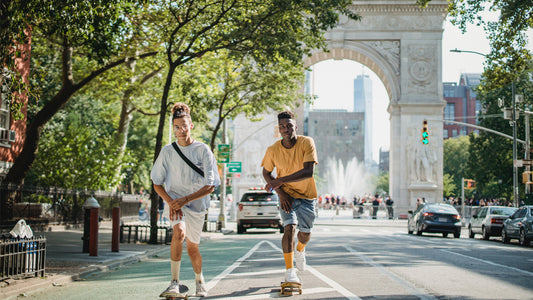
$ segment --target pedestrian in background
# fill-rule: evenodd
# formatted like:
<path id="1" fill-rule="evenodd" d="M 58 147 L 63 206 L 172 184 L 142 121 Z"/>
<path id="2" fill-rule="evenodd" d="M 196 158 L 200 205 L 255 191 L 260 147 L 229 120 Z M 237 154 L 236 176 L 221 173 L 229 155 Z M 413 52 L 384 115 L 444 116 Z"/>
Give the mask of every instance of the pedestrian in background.
<path id="1" fill-rule="evenodd" d="M 379 207 L 380 202 L 379 201 L 379 196 L 380 195 L 376 194 L 372 203 L 372 219 L 377 219 L 377 214 Z"/>
<path id="2" fill-rule="evenodd" d="M 173 231 L 170 256 L 171 262 L 171 284 L 159 297 L 165 297 L 178 296 L 182 294 L 179 283 L 179 277 L 184 240 L 186 239 L 187 250 L 195 274 L 196 288 L 196 296 L 205 297 L 207 293 L 202 272 L 202 257 L 199 250 L 200 239 L 205 217 L 210 201 L 210 195 L 220 183 L 216 160 L 210 148 L 205 144 L 195 140 L 191 136 L 191 131 L 194 126 L 191 119 L 189 107 L 183 103 L 176 103 L 172 109 L 173 129 L 177 142 L 164 146 L 158 156 L 151 171 L 151 177 L 154 185 L 154 189 L 166 203 L 164 213 L 170 221 Z"/>
<path id="3" fill-rule="evenodd" d="M 278 114 L 278 126 L 282 139 L 268 147 L 262 162 L 263 176 L 267 183 L 266 190 L 276 190 L 280 199 L 280 211 L 283 222 L 284 232 L 282 239 L 282 245 L 286 269 L 285 282 L 300 282 L 293 264 L 293 259 L 297 269 L 301 271 L 305 270 L 305 247 L 309 243 L 315 218 L 315 210 L 317 194 L 316 186 L 313 176 L 315 166 L 318 162 L 315 144 L 312 138 L 295 134 L 297 129 L 294 113 L 287 110 Z M 296 225 L 298 228 L 298 243 L 294 252 Z M 272 175 L 275 167 L 277 178 Z M 332 202 L 335 200 L 332 195 Z"/>
<path id="4" fill-rule="evenodd" d="M 388 196 L 385 204 L 387 209 L 389 219 L 393 219 L 394 212 L 393 211 L 393 206 L 394 202 L 390 196 Z"/>

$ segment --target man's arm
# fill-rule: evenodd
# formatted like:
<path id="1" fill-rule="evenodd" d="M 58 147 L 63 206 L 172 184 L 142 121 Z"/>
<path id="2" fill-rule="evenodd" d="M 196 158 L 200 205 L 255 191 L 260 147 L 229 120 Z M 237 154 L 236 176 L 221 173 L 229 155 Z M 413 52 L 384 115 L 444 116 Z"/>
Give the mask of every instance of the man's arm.
<path id="1" fill-rule="evenodd" d="M 154 184 L 154 189 L 169 205 L 169 207 L 176 211 L 180 209 L 188 203 L 195 200 L 203 197 L 213 192 L 216 186 L 207 185 L 203 187 L 197 191 L 193 193 L 177 199 L 172 199 L 165 190 L 163 186 Z"/>
<path id="2" fill-rule="evenodd" d="M 265 169 L 263 169 L 263 175 L 267 183 L 266 188 L 267 190 L 272 189 L 277 190 L 277 188 L 281 187 L 284 183 L 300 181 L 309 178 L 313 176 L 314 170 L 315 162 L 303 162 L 303 168 L 296 172 L 289 175 L 274 179 L 269 171 L 268 175 L 269 181 L 265 175 Z"/>
<path id="3" fill-rule="evenodd" d="M 292 209 L 292 205 L 291 198 L 281 187 L 276 187 L 278 188 L 274 188 L 274 189 L 278 195 L 280 200 L 280 206 L 282 210 L 288 212 Z M 275 180 L 273 176 L 272 175 L 272 171 L 267 171 L 264 167 L 263 170 L 263 176 L 267 184 L 265 188 L 268 192 L 269 191 L 271 190 L 267 188 L 271 183 L 271 182 Z"/>

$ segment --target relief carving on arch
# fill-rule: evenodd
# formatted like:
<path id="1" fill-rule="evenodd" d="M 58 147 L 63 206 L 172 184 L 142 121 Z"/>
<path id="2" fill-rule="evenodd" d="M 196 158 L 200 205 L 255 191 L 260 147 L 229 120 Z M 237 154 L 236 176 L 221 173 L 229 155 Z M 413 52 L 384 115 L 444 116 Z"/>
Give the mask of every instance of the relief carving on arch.
<path id="1" fill-rule="evenodd" d="M 408 93 L 419 94 L 432 94 L 436 89 L 437 78 L 435 78 L 436 70 L 436 47 L 431 45 L 412 45 L 408 47 L 408 72 L 409 76 L 408 81 Z"/>
<path id="2" fill-rule="evenodd" d="M 374 49 L 387 60 L 392 67 L 396 76 L 400 76 L 400 41 L 396 40 L 392 41 L 363 41 L 363 43 L 369 46 Z"/>
<path id="3" fill-rule="evenodd" d="M 420 140 L 416 127 L 410 127 L 408 130 L 408 143 L 405 144 L 406 161 L 409 165 L 407 169 L 409 173 L 409 182 L 414 183 L 435 183 L 437 175 L 436 169 L 437 163 L 437 152 L 435 146 L 432 144 L 424 145 Z"/>

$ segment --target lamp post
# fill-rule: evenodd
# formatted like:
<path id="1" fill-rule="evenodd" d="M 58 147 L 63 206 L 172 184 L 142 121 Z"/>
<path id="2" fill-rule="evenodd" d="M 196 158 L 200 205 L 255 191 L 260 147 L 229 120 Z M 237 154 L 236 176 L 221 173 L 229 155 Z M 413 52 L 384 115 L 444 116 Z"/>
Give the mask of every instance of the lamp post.
<path id="1" fill-rule="evenodd" d="M 517 114 L 516 107 L 515 86 L 514 79 L 512 82 L 512 119 L 510 123 L 513 128 L 513 196 L 516 208 L 519 206 L 519 195 L 518 181 L 517 158 L 517 128 L 516 124 Z M 468 50 L 460 50 L 456 48 L 449 51 L 451 52 L 462 53 L 470 53 L 480 55 L 486 57 L 487 55 L 480 52 Z"/>

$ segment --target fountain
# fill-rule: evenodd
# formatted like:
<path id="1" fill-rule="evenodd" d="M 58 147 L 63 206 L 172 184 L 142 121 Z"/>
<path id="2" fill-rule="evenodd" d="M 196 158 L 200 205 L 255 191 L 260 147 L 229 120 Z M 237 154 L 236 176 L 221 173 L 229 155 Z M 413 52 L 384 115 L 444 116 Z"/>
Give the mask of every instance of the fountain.
<path id="1" fill-rule="evenodd" d="M 337 160 L 333 158 L 327 158 L 326 163 L 326 180 L 325 187 L 328 189 L 324 191 L 320 191 L 321 195 L 327 193 L 346 197 L 346 199 L 352 199 L 356 194 L 357 196 L 372 195 L 375 191 L 375 183 L 372 182 L 370 175 L 366 173 L 364 162 L 359 162 L 355 156 L 346 164 L 346 169 L 340 159 Z"/>

